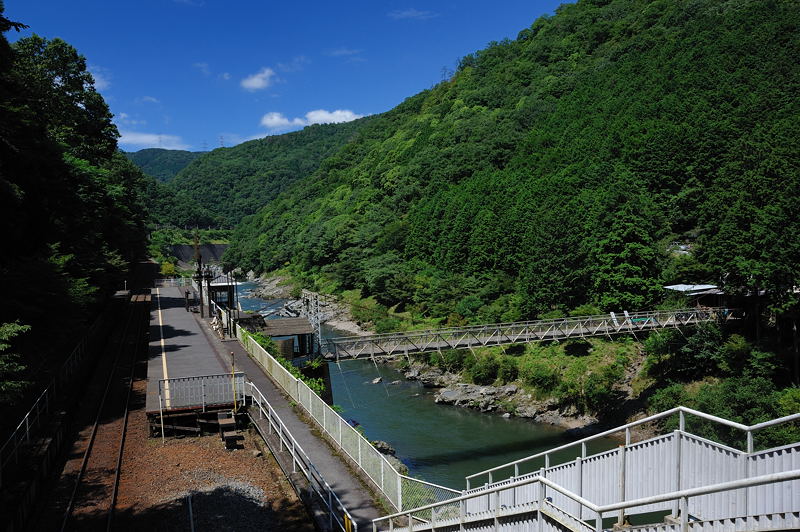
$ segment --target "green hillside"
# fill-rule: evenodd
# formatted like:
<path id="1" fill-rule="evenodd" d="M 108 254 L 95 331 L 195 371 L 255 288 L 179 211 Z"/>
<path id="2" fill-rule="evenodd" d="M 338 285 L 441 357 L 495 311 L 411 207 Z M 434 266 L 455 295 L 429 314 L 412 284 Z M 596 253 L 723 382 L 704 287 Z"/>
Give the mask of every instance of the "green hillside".
<path id="1" fill-rule="evenodd" d="M 122 152 L 145 173 L 155 178 L 161 182 L 169 182 L 182 169 L 198 157 L 204 152 L 193 152 L 182 150 L 171 150 L 158 148 L 142 149 L 135 152 Z"/>
<path id="2" fill-rule="evenodd" d="M 591 303 L 606 309 L 648 309 L 662 299 L 661 286 L 666 282 L 713 281 L 729 291 L 764 289 L 773 308 L 787 308 L 797 300 L 790 287 L 800 285 L 800 110 L 799 95 L 800 13 L 793 1 L 643 0 L 593 0 L 562 6 L 553 17 L 540 17 L 515 40 L 496 43 L 463 58 L 453 77 L 365 124 L 357 137 L 239 227 L 226 259 L 245 270 L 268 271 L 288 265 L 296 274 L 341 290 L 356 288 L 387 306 L 400 305 L 417 314 L 471 321 L 514 320 Z M 269 196 L 240 201 L 250 210 Z M 209 158 L 201 158 L 183 172 L 182 177 Z M 675 253 L 678 245 L 689 248 L 690 254 Z"/>
<path id="3" fill-rule="evenodd" d="M 254 213 L 294 182 L 310 175 L 317 169 L 321 161 L 336 152 L 371 120 L 366 118 L 347 123 L 309 126 L 300 131 L 268 137 L 243 143 L 234 147 L 216 149 L 198 158 L 186 167 L 169 183 L 183 205 L 192 202 L 203 206 L 224 227 L 232 227 L 244 217 Z"/>

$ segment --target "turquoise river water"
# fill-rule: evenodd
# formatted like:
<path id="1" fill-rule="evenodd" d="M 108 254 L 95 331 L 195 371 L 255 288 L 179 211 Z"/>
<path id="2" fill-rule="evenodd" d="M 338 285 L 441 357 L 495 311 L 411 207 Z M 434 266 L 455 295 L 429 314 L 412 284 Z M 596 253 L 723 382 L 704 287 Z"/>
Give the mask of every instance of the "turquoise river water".
<path id="1" fill-rule="evenodd" d="M 558 446 L 570 441 L 563 429 L 520 418 L 505 418 L 458 407 L 439 405 L 434 402 L 435 391 L 425 388 L 418 382 L 405 380 L 401 373 L 390 367 L 367 360 L 355 360 L 338 363 L 329 363 L 334 402 L 341 408 L 342 416 L 361 425 L 368 439 L 386 441 L 396 449 L 396 456 L 409 467 L 410 474 L 427 481 L 457 489 L 465 489 L 465 476 Z M 270 309 L 275 303 L 251 297 L 248 292 L 255 286 L 245 282 L 240 289 L 240 302 L 244 310 Z M 614 447 L 618 442 L 605 438 L 588 446 L 590 454 Z M 579 453 L 574 450 L 570 450 L 555 459 L 572 459 Z M 323 336 L 337 336 L 337 331 L 328 328 L 323 331 Z M 381 383 L 371 384 L 378 375 L 383 379 Z M 533 467 L 526 467 L 521 472 L 531 471 Z"/>

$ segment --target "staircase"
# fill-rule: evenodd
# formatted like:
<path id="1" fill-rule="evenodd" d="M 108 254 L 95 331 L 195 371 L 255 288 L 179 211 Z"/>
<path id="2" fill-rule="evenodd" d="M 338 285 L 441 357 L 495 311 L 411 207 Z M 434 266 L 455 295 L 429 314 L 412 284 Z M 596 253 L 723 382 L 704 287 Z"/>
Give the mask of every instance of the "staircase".
<path id="1" fill-rule="evenodd" d="M 775 530 L 800 528 L 800 442 L 764 450 L 754 450 L 753 435 L 759 430 L 777 425 L 800 422 L 800 413 L 751 426 L 747 426 L 683 407 L 678 408 L 542 453 L 469 476 L 466 489 L 460 497 L 387 516 L 373 521 L 373 530 L 458 531 L 521 530 L 564 531 L 639 530 L 646 531 L 699 530 Z M 746 437 L 746 449 L 737 449 L 686 432 L 685 425 L 686 416 L 694 416 L 743 431 Z M 679 429 L 637 442 L 631 442 L 631 430 L 634 426 L 664 419 L 670 416 L 679 416 Z M 616 435 L 626 439 L 617 449 L 586 456 L 586 443 L 592 439 Z M 550 465 L 553 453 L 573 448 L 578 455 L 574 460 Z"/>

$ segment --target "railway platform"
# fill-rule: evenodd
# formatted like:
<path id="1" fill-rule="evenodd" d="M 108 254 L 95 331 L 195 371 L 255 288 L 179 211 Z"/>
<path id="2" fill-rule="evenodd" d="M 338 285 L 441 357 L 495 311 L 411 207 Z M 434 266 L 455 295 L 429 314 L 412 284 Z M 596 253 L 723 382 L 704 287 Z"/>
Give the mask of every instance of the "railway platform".
<path id="1" fill-rule="evenodd" d="M 370 493 L 348 467 L 298 414 L 279 389 L 245 350 L 237 340 L 220 339 L 210 325 L 208 320 L 201 319 L 198 313 L 186 311 L 183 287 L 162 287 L 153 290 L 148 366 L 146 409 L 148 417 L 154 420 L 166 404 L 163 395 L 159 402 L 159 382 L 166 379 L 215 375 L 231 375 L 233 359 L 236 373 L 243 373 L 261 392 L 294 438 L 341 502 L 351 513 L 359 530 L 371 527 L 371 521 L 381 515 Z M 177 403 L 173 390 L 173 405 Z"/>

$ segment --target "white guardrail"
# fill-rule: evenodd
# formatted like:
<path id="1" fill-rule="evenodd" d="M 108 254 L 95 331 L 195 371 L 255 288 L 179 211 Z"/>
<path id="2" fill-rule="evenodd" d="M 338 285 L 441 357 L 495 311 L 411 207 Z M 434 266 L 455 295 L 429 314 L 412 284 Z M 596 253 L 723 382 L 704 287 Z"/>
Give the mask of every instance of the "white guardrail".
<path id="1" fill-rule="evenodd" d="M 314 465 L 306 453 L 287 428 L 274 409 L 254 383 L 249 383 L 253 404 L 258 408 L 258 421 L 267 420 L 267 434 L 264 434 L 261 424 L 256 421 L 252 413 L 249 414 L 255 426 L 265 441 L 269 441 L 268 434 L 277 434 L 280 444 L 280 451 L 287 450 L 292 458 L 292 473 L 302 472 L 308 483 L 309 494 L 328 508 L 329 521 L 328 526 L 332 529 L 335 523 L 338 528 L 345 532 L 357 532 L 357 523 L 338 497 Z"/>
<path id="2" fill-rule="evenodd" d="M 373 520 L 373 532 L 380 530 L 433 530 L 437 527 L 457 526 L 464 531 L 466 523 L 493 520 L 497 523 L 498 519 L 519 513 L 520 509 L 499 504 L 503 492 L 512 491 L 535 485 L 538 496 L 523 509 L 529 513 L 536 512 L 540 514 L 531 520 L 530 526 L 544 514 L 555 519 L 567 529 L 603 532 L 603 514 L 617 511 L 671 501 L 676 501 L 681 510 L 679 520 L 673 527 L 678 530 L 687 530 L 691 514 L 687 510 L 690 498 L 739 489 L 786 482 L 800 479 L 800 468 L 746 479 L 720 483 L 612 504 L 598 505 L 564 488 L 548 479 L 538 475 L 457 497 L 450 500 L 432 504 L 382 517 Z M 593 514 L 593 522 L 571 516 L 552 504 L 546 494 L 547 489 L 554 491 L 573 501 Z M 467 512 L 467 503 L 473 499 L 488 496 L 498 502 L 482 512 Z M 395 526 L 394 520 L 402 517 L 408 527 Z M 715 526 L 721 520 L 710 520 L 713 529 L 723 529 Z M 730 517 L 743 519 L 740 515 Z M 413 522 L 423 523 L 417 527 Z"/>
<path id="3" fill-rule="evenodd" d="M 426 504 L 451 499 L 462 492 L 402 475 L 388 461 L 363 435 L 356 430 L 303 382 L 296 378 L 237 324 L 236 336 L 253 359 L 257 361 L 268 374 L 295 402 L 303 407 L 317 424 L 367 476 L 397 510 L 402 510 Z"/>

